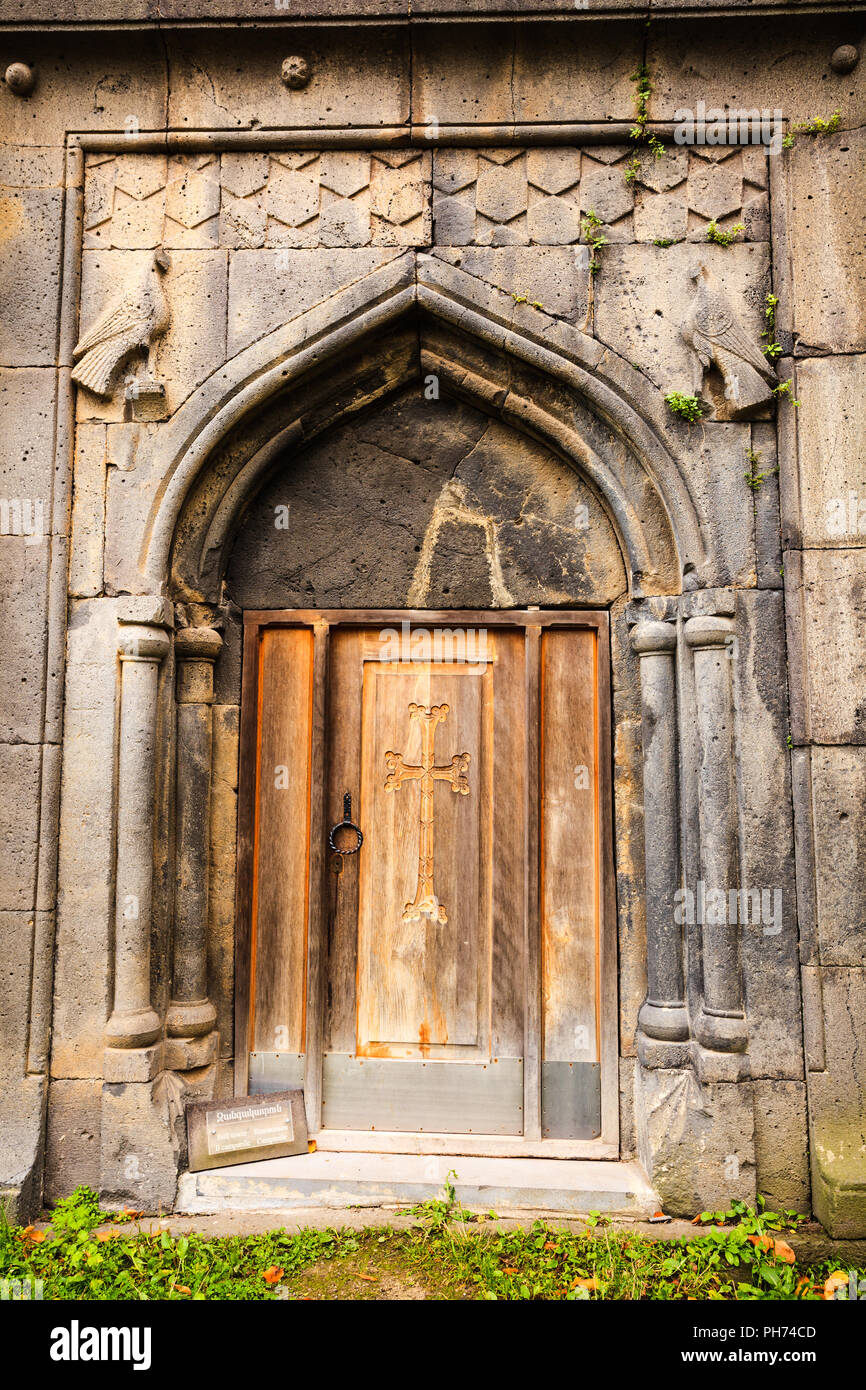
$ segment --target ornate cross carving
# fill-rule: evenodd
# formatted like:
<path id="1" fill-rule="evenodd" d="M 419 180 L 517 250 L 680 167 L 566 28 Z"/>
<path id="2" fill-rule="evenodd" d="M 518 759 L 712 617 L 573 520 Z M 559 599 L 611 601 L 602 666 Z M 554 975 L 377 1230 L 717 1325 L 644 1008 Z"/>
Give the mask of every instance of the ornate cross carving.
<path id="1" fill-rule="evenodd" d="M 385 790 L 398 790 L 404 781 L 418 780 L 420 784 L 420 813 L 418 881 L 414 900 L 405 905 L 401 919 L 405 923 L 419 920 L 423 915 L 444 925 L 448 919 L 444 906 L 437 901 L 434 889 L 434 789 L 436 780 L 448 781 L 454 793 L 469 795 L 468 771 L 471 757 L 467 752 L 454 755 L 448 765 L 436 766 L 434 751 L 436 729 L 439 723 L 445 721 L 449 712 L 448 704 L 430 707 L 412 703 L 409 707 L 410 721 L 418 721 L 421 728 L 421 760 L 419 765 L 406 765 L 402 755 L 391 751 L 385 752 L 385 761 L 389 771 L 384 784 Z"/>

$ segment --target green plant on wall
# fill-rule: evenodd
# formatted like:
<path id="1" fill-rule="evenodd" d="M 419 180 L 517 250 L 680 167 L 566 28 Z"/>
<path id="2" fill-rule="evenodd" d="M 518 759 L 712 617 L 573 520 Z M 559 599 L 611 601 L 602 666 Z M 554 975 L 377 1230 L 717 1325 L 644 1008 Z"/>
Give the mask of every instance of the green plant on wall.
<path id="1" fill-rule="evenodd" d="M 749 487 L 754 493 L 758 492 L 766 479 L 777 474 L 779 470 L 778 465 L 771 469 L 761 472 L 758 467 L 761 461 L 761 452 L 750 448 L 746 451 L 749 468 L 743 475 Z"/>
<path id="2" fill-rule="evenodd" d="M 677 392 L 670 392 L 663 397 L 672 414 L 691 424 L 701 420 L 703 413 L 703 406 L 698 397 Z"/>
<path id="3" fill-rule="evenodd" d="M 765 315 L 766 327 L 761 336 L 767 340 L 762 350 L 765 356 L 774 361 L 782 354 L 782 346 L 776 339 L 776 311 L 778 303 L 778 297 L 769 292 L 765 298 Z"/>
<path id="4" fill-rule="evenodd" d="M 745 224 L 741 223 L 734 224 L 728 232 L 720 230 L 715 219 L 708 224 L 706 235 L 707 241 L 726 248 L 733 244 L 738 234 L 745 230 Z"/>
<path id="5" fill-rule="evenodd" d="M 630 79 L 637 84 L 635 95 L 635 120 L 629 132 L 629 139 L 635 143 L 645 147 L 658 159 L 665 153 L 665 145 L 653 134 L 648 132 L 649 104 L 652 91 L 652 85 L 648 66 L 643 62 Z M 626 165 L 625 174 L 626 182 L 633 184 L 640 173 L 640 159 L 635 157 Z"/>
<path id="6" fill-rule="evenodd" d="M 834 133 L 840 128 L 842 116 L 841 110 L 836 110 L 826 120 L 817 116 L 806 121 L 795 124 L 792 128 L 784 137 L 782 143 L 784 148 L 791 148 L 795 143 L 797 134 L 803 134 L 813 137 L 822 137 Z"/>
<path id="7" fill-rule="evenodd" d="M 590 250 L 589 268 L 591 276 L 596 276 L 601 268 L 600 252 L 602 248 L 608 244 L 608 240 L 600 231 L 602 224 L 601 220 L 591 208 L 581 219 L 581 232 Z"/>
<path id="8" fill-rule="evenodd" d="M 794 398 L 792 390 L 792 378 L 780 383 L 772 389 L 772 394 L 778 398 L 787 398 L 795 408 L 799 408 L 800 402 Z"/>

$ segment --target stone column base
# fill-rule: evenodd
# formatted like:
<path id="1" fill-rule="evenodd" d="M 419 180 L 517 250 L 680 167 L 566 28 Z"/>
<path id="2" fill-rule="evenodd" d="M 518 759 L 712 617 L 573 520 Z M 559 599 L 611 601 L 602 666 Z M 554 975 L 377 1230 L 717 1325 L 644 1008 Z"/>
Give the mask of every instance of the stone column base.
<path id="1" fill-rule="evenodd" d="M 701 1084 L 692 1070 L 659 1070 L 647 1068 L 639 1062 L 635 1071 L 635 1116 L 638 1156 L 661 1198 L 666 1214 L 691 1218 L 702 1210 L 727 1208 L 737 1198 L 754 1205 L 756 1196 L 755 1144 L 752 1082 Z"/>
<path id="2" fill-rule="evenodd" d="M 179 1172 L 186 1165 L 186 1135 L 184 1106 L 187 1101 L 209 1098 L 214 1093 L 217 1067 L 213 1064 L 181 1076 L 165 1070 L 152 1080 L 123 1083 L 104 1083 L 102 1089 L 102 1118 L 99 1189 L 102 1202 L 131 1206 L 147 1214 L 173 1211 Z"/>

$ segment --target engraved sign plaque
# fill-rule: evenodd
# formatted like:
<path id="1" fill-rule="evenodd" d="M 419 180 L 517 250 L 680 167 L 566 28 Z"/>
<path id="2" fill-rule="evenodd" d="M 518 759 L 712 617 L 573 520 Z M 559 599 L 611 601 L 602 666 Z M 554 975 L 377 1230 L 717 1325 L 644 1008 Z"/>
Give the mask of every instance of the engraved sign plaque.
<path id="1" fill-rule="evenodd" d="M 308 1144 L 303 1092 L 299 1089 L 262 1095 L 192 1103 L 186 1107 L 190 1172 L 307 1152 Z"/>

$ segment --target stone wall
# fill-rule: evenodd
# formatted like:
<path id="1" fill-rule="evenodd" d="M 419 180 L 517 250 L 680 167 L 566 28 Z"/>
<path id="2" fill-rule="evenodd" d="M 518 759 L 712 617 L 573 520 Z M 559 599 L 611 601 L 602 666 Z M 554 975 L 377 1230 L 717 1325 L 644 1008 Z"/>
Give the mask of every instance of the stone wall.
<path id="1" fill-rule="evenodd" d="M 861 39 L 854 5 L 812 18 L 780 3 L 777 14 L 644 19 L 615 2 L 554 19 L 540 6 L 481 22 L 430 22 L 355 4 L 349 24 L 316 25 L 341 9 L 308 3 L 306 27 L 284 26 L 264 0 L 219 7 L 215 27 L 195 27 L 207 4 L 151 7 L 124 2 L 113 32 L 78 31 L 76 22 L 108 22 L 107 6 L 43 6 L 43 28 L 14 32 L 19 7 L 0 0 L 2 64 L 33 64 L 33 93 L 1 89 L 0 222 L 6 307 L 0 336 L 2 551 L 2 821 L 0 1035 L 3 1117 L 0 1180 L 23 1212 L 52 1197 L 83 1181 L 152 1205 L 172 1202 L 182 1087 L 230 1086 L 234 839 L 239 661 L 230 605 L 315 604 L 409 603 L 417 552 L 453 466 L 472 507 L 494 516 L 506 559 L 503 593 L 489 592 L 488 560 L 449 514 L 426 595 L 432 605 L 575 602 L 613 605 L 623 1151 L 638 1145 L 665 1200 L 682 1211 L 760 1189 L 777 1206 L 808 1205 L 807 1151 L 817 1214 L 838 1234 L 862 1234 L 866 1021 L 863 887 L 864 597 L 864 71 L 832 68 L 834 49 Z M 164 581 L 195 622 L 229 614 L 215 674 L 208 961 L 223 1067 L 214 1081 L 200 1052 L 183 1066 L 106 1080 L 103 1033 L 114 999 L 119 620 L 131 595 L 152 595 L 141 565 L 169 479 L 166 460 L 199 393 L 216 402 L 239 359 L 295 323 L 300 352 L 351 294 L 369 318 L 365 289 L 377 273 L 416 296 L 403 337 L 378 333 L 380 362 L 346 370 L 345 421 L 316 423 L 314 402 L 337 389 L 316 379 L 304 409 L 262 410 L 259 439 L 224 439 L 211 467 L 217 479 L 301 418 L 290 473 L 268 466 L 239 533 L 219 552 L 223 571 Z M 783 932 L 744 934 L 740 949 L 749 1039 L 747 1078 L 701 1078 L 689 1059 L 638 1058 L 637 1013 L 647 985 L 639 671 L 627 633 L 643 617 L 677 626 L 683 873 L 688 884 L 700 877 L 699 745 L 692 664 L 683 625 L 707 615 L 731 622 L 738 644 L 730 675 L 738 738 L 737 827 L 740 880 L 782 889 Z M 731 420 L 717 372 L 703 380 L 711 417 L 692 428 L 668 416 L 662 395 L 692 389 L 696 361 L 680 332 L 700 263 L 711 269 L 751 342 L 759 344 L 767 292 L 778 294 L 779 373 L 797 397 Z M 136 385 L 101 398 L 70 383 L 75 343 L 117 296 L 147 282 L 158 247 L 171 256 L 163 282 L 173 318 L 154 355 L 155 383 L 133 357 Z M 648 422 L 644 444 L 671 458 L 698 521 L 698 545 L 663 511 L 605 409 L 506 361 L 512 335 L 579 364 Z M 175 668 L 170 654 L 159 671 L 151 999 L 161 1017 L 171 1001 Z M 782 110 L 790 125 L 841 110 L 840 130 L 768 157 L 760 147 L 676 147 L 669 123 L 696 103 Z M 674 561 L 634 562 L 611 504 L 532 423 L 532 408 L 548 407 L 619 484 L 636 521 Z M 485 312 L 507 364 L 469 347 L 437 405 L 422 394 L 445 329 L 415 325 L 433 291 L 461 314 Z M 661 159 L 629 142 L 639 63 L 651 72 L 650 116 L 668 147 Z M 263 522 L 279 501 L 303 524 L 304 545 L 284 555 Z M 700 1008 L 703 945 L 686 933 L 684 964 L 688 1008 Z M 175 554 L 199 537 L 206 487 L 180 517 Z M 281 60 L 299 51 L 313 76 L 296 89 L 281 81 Z M 606 239 L 593 275 L 582 217 L 592 210 Z M 591 507 L 588 545 L 564 524 L 577 496 Z M 710 219 L 724 232 L 745 224 L 730 247 L 705 242 Z M 472 372 L 491 387 L 486 405 L 466 398 Z M 226 11 L 272 24 L 220 30 Z M 334 545 L 325 518 L 342 534 L 353 512 L 352 545 Z M 373 574 L 367 554 L 378 545 L 389 560 Z M 436 443 L 424 455 L 425 422 L 435 420 Z"/>

